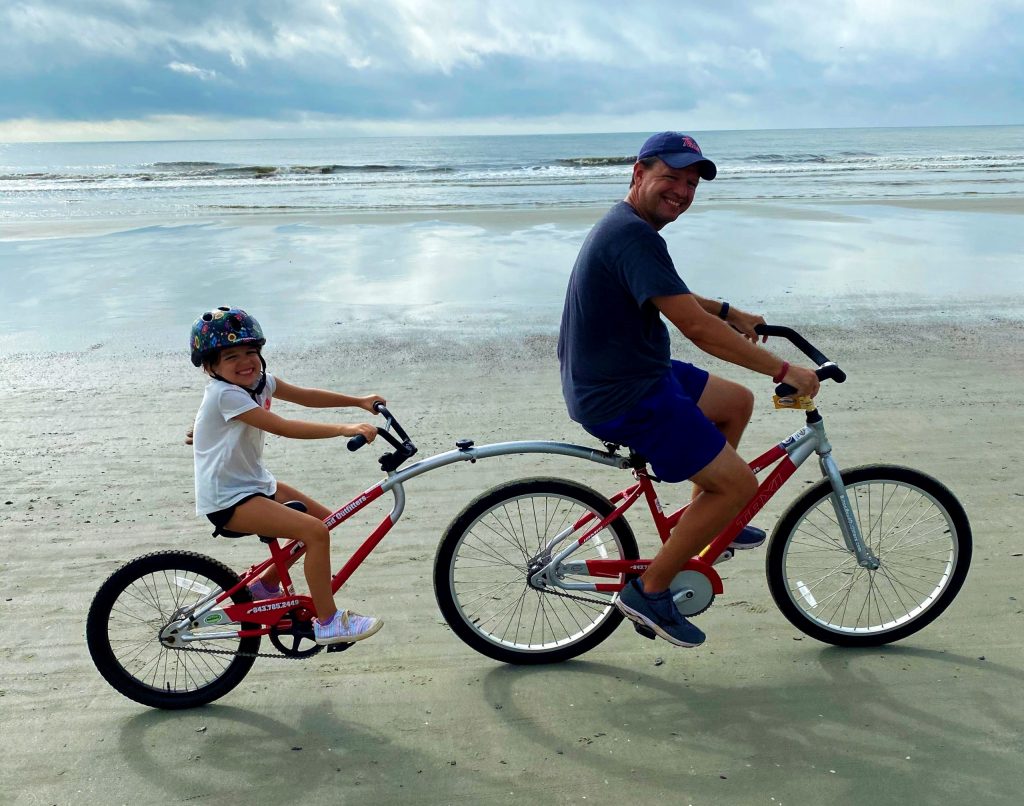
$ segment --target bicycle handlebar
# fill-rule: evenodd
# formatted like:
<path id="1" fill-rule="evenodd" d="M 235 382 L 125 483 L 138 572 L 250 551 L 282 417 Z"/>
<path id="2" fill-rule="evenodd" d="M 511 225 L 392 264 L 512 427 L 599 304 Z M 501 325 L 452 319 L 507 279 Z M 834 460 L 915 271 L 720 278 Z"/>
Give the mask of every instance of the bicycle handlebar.
<path id="1" fill-rule="evenodd" d="M 828 359 L 822 352 L 794 330 L 788 327 L 763 324 L 755 326 L 755 333 L 761 336 L 773 336 L 785 338 L 789 341 L 817 365 L 816 374 L 820 381 L 829 379 L 839 383 L 845 382 L 847 375 L 836 364 Z M 776 394 L 782 397 L 794 394 L 797 390 L 789 384 L 781 383 L 776 388 Z"/>
<path id="2" fill-rule="evenodd" d="M 376 427 L 377 435 L 385 439 L 396 451 L 382 455 L 379 461 L 383 470 L 389 472 L 397 468 L 407 459 L 416 454 L 417 449 L 406 432 L 382 402 L 378 401 L 373 404 L 373 409 L 385 418 L 385 424 L 384 428 Z M 366 437 L 360 434 L 352 437 L 347 444 L 348 451 L 356 451 L 368 443 Z M 391 432 L 392 428 L 402 441 L 398 440 Z"/>
<path id="3" fill-rule="evenodd" d="M 350 438 L 347 444 L 347 449 L 353 452 L 358 450 L 367 444 L 367 439 L 364 435 L 360 434 Z"/>
<path id="4" fill-rule="evenodd" d="M 349 439 L 347 446 L 348 450 L 353 452 L 358 450 L 368 443 L 365 436 L 360 434 Z M 391 419 L 391 416 L 385 407 L 384 404 L 378 401 L 373 404 L 373 408 L 375 412 L 384 414 L 386 419 Z M 377 433 L 380 434 L 380 428 Z"/>
<path id="5" fill-rule="evenodd" d="M 755 326 L 755 332 L 761 336 L 772 336 L 786 338 L 817 365 L 816 373 L 819 380 L 831 379 L 838 383 L 844 382 L 847 376 L 841 369 L 801 335 L 789 327 L 763 324 Z M 373 409 L 385 418 L 385 426 L 377 429 L 377 435 L 386 440 L 396 450 L 383 456 L 379 459 L 382 469 L 388 472 L 396 469 L 407 459 L 416 454 L 417 449 L 403 428 L 382 402 L 374 402 Z M 348 451 L 355 451 L 367 444 L 366 436 L 358 435 L 349 439 L 347 445 Z M 797 389 L 783 382 L 776 387 L 776 392 L 780 397 L 793 394 Z M 402 442 L 390 433 L 392 429 L 400 437 Z"/>

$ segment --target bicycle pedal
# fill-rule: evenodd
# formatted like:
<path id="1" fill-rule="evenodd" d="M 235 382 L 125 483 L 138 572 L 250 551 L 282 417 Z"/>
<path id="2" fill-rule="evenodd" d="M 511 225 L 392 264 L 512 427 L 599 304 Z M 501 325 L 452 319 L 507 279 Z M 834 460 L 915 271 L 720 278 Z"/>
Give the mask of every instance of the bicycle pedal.
<path id="1" fill-rule="evenodd" d="M 656 634 L 652 629 L 645 625 L 633 622 L 634 630 L 640 635 L 651 640 L 656 640 Z"/>
<path id="2" fill-rule="evenodd" d="M 326 651 L 329 653 L 334 652 L 341 652 L 346 650 L 353 646 L 355 642 L 348 642 L 346 643 L 339 643 L 331 644 L 327 645 Z"/>
<path id="3" fill-rule="evenodd" d="M 716 565 L 727 561 L 731 559 L 735 556 L 735 551 L 730 548 L 725 550 L 714 560 L 713 565 Z"/>

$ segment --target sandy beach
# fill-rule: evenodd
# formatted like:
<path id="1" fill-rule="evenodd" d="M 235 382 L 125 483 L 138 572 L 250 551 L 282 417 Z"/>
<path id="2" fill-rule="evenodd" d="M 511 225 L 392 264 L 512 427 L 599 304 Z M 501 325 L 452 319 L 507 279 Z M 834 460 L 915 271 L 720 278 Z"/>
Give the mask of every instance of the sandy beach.
<path id="1" fill-rule="evenodd" d="M 5 746 L 0 801 L 13 804 L 180 803 L 619 803 L 637 798 L 684 804 L 1017 804 L 1024 778 L 1021 701 L 1024 549 L 1016 532 L 1024 496 L 1020 476 L 1024 364 L 1019 300 L 973 304 L 960 325 L 955 303 L 905 308 L 845 296 L 831 301 L 838 323 L 789 319 L 850 373 L 849 383 L 824 389 L 820 400 L 841 465 L 883 461 L 923 468 L 950 486 L 968 508 L 975 536 L 975 560 L 962 595 L 936 623 L 898 645 L 867 651 L 831 649 L 797 633 L 773 606 L 764 579 L 762 550 L 724 565 L 726 592 L 700 620 L 710 640 L 695 651 L 644 641 L 626 627 L 578 661 L 542 668 L 510 668 L 474 653 L 446 628 L 434 602 L 429 575 L 438 538 L 454 514 L 491 484 L 526 475 L 568 475 L 610 493 L 627 482 L 621 473 L 554 457 L 509 457 L 443 469 L 409 482 L 406 516 L 345 588 L 339 600 L 387 620 L 382 633 L 352 651 L 302 662 L 261 659 L 240 687 L 216 704 L 190 712 L 164 713 L 140 707 L 107 687 L 92 665 L 82 636 L 86 611 L 97 586 L 123 561 L 146 552 L 174 548 L 203 552 L 241 569 L 261 555 L 259 543 L 215 541 L 193 513 L 191 455 L 181 439 L 199 400 L 202 380 L 178 350 L 133 351 L 127 335 L 68 351 L 3 353 L 0 526 L 5 540 L 3 613 L 6 647 L 0 655 Z M 421 327 L 411 315 L 369 335 L 339 327 L 311 349 L 270 345 L 271 369 L 292 382 L 383 394 L 426 456 L 448 449 L 459 436 L 485 442 L 539 437 L 586 443 L 587 437 L 564 414 L 558 383 L 551 311 L 520 327 Z M 277 476 L 337 505 L 380 478 L 374 448 L 350 455 L 339 442 L 270 439 L 266 457 Z M 753 387 L 759 404 L 744 443 L 751 453 L 799 428 L 799 414 L 771 411 L 769 385 L 711 361 L 710 368 Z M 383 506 L 334 533 L 338 559 L 387 509 Z M 768 530 L 814 469 L 808 466 L 756 521 Z M 650 527 L 633 518 L 641 546 L 653 547 Z M 666 506 L 681 501 L 684 489 L 661 488 Z"/>

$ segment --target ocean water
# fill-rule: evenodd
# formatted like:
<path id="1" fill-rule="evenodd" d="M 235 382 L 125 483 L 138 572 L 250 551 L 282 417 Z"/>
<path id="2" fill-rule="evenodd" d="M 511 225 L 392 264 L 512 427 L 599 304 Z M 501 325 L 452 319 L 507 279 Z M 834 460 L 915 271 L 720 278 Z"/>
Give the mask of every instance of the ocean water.
<path id="1" fill-rule="evenodd" d="M 185 218 L 232 210 L 346 211 L 572 207 L 602 204 L 619 198 L 644 134 L 569 135 L 106 143 L 0 144 L 0 223 L 85 217 Z M 700 192 L 705 201 L 842 200 L 966 196 L 1020 196 L 1024 189 L 1024 127 L 1018 126 L 899 129 L 827 129 L 776 131 L 717 131 L 696 133 L 706 155 L 717 162 L 720 175 Z"/>
<path id="2" fill-rule="evenodd" d="M 554 332 L 572 263 L 589 228 L 610 204 L 623 197 L 642 134 L 126 143 L 0 144 L 0 355 L 43 350 L 177 348 L 195 315 L 219 304 L 242 305 L 285 342 L 390 337 L 499 337 L 515 330 Z M 705 152 L 719 166 L 719 177 L 702 185 L 691 211 L 662 231 L 683 278 L 696 292 L 766 314 L 771 321 L 835 321 L 856 311 L 885 316 L 885 311 L 942 310 L 957 318 L 981 310 L 985 315 L 1020 316 L 1024 294 L 1024 126 L 1001 127 L 715 132 L 696 133 Z"/>

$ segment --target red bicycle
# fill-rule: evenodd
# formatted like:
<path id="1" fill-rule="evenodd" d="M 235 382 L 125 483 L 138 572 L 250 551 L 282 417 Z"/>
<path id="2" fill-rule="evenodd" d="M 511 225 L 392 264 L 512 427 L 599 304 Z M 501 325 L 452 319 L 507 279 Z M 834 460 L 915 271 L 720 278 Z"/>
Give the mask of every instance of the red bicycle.
<path id="1" fill-rule="evenodd" d="M 395 449 L 379 459 L 387 477 L 357 496 L 325 520 L 332 529 L 389 491 L 395 505 L 332 579 L 336 593 L 401 517 L 405 504 L 404 481 L 451 463 L 511 454 L 545 453 L 569 456 L 631 471 L 636 482 L 609 498 L 575 481 L 530 477 L 487 490 L 457 515 L 441 539 L 434 565 L 434 591 L 445 621 L 466 644 L 490 658 L 517 664 L 560 662 L 590 650 L 610 635 L 623 620 L 612 599 L 628 580 L 648 568 L 623 513 L 643 497 L 663 542 L 685 509 L 665 515 L 644 458 L 607 444 L 604 451 L 557 442 L 508 442 L 476 447 L 471 440 L 458 440 L 455 449 L 400 468 L 418 450 L 388 409 L 379 407 L 387 425 L 379 433 Z M 714 565 L 731 557 L 730 542 L 811 455 L 816 453 L 823 476 L 788 508 L 773 531 L 767 550 L 767 580 L 775 603 L 794 626 L 818 640 L 845 646 L 877 645 L 905 638 L 929 624 L 949 606 L 963 585 L 971 560 L 972 540 L 968 517 L 954 495 L 932 476 L 904 467 L 874 464 L 841 471 L 836 463 L 820 411 L 783 384 L 776 389 L 776 406 L 806 410 L 806 425 L 750 463 L 756 474 L 774 466 L 742 513 L 675 577 L 671 587 L 678 609 L 688 617 L 703 613 L 724 590 Z M 213 701 L 238 686 L 258 657 L 308 658 L 324 649 L 312 641 L 313 601 L 294 592 L 287 565 L 305 550 L 301 543 L 263 537 L 271 556 L 240 575 L 216 560 L 192 552 L 162 551 L 130 561 L 103 583 L 88 612 L 87 641 L 95 664 L 108 683 L 127 697 L 155 708 L 189 708 Z M 787 328 L 761 326 L 765 335 L 786 337 L 818 365 L 819 378 L 843 382 L 846 374 L 798 334 Z M 271 565 L 276 565 L 284 586 L 280 597 L 253 602 L 247 585 Z M 264 635 L 277 652 L 259 652 Z M 348 445 L 353 451 L 366 441 L 356 436 Z M 343 651 L 351 644 L 336 644 L 326 650 Z"/>

